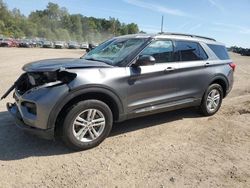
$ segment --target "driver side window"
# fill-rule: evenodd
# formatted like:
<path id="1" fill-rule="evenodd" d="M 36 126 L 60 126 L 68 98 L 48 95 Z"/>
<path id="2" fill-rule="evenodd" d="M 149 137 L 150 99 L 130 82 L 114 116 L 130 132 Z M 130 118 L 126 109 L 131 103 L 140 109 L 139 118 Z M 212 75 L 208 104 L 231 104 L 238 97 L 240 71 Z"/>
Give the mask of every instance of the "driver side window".
<path id="1" fill-rule="evenodd" d="M 156 40 L 151 43 L 142 51 L 140 55 L 149 55 L 154 57 L 156 61 L 155 63 L 162 63 L 173 62 L 174 60 L 174 52 L 173 45 L 172 41 L 168 40 Z"/>

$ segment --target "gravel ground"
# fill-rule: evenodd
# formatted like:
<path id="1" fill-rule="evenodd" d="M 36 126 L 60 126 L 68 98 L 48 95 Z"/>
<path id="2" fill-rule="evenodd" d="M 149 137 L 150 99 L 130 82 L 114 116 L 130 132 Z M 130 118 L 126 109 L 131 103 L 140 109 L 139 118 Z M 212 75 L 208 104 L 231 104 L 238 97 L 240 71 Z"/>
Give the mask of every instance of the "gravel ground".
<path id="1" fill-rule="evenodd" d="M 0 102 L 0 187 L 104 187 L 250 187 L 250 57 L 244 57 L 231 53 L 232 60 L 237 64 L 234 89 L 224 101 L 221 110 L 215 115 L 211 117 L 201 117 L 195 109 L 185 109 L 131 120 L 115 125 L 110 136 L 99 146 L 93 149 L 81 152 L 73 152 L 68 149 L 59 141 L 47 141 L 27 134 L 16 128 L 12 118 L 6 111 L 5 105 L 7 101 L 12 101 L 11 96 Z M 69 57 L 79 57 L 84 53 L 80 50 L 29 49 L 7 48 L 0 48 L 0 94 L 3 94 L 16 79 L 21 72 L 21 68 L 24 64 L 35 60 L 52 58 Z"/>

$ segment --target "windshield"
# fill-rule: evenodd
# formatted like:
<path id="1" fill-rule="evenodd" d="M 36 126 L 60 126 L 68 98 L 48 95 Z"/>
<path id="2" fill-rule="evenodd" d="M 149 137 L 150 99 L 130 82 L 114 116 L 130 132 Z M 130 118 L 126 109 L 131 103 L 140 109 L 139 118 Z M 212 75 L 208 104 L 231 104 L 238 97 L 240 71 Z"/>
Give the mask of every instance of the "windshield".
<path id="1" fill-rule="evenodd" d="M 114 65 L 118 64 L 120 62 L 126 58 L 126 57 L 145 43 L 147 39 L 145 38 L 116 38 L 107 41 L 103 43 L 99 46 L 94 49 L 84 56 L 83 58 L 87 60 L 102 61 L 109 64 Z"/>

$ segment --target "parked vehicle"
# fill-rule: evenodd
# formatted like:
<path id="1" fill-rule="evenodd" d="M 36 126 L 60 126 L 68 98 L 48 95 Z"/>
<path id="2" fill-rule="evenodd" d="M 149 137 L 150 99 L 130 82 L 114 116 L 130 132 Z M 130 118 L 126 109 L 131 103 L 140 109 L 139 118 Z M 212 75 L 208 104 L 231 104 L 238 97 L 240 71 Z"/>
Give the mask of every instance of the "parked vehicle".
<path id="1" fill-rule="evenodd" d="M 90 42 L 89 47 L 90 48 L 86 49 L 86 52 L 88 52 L 92 50 L 98 46 L 99 45 L 93 44 L 95 43 L 91 43 Z"/>
<path id="2" fill-rule="evenodd" d="M 80 49 L 85 49 L 86 51 L 89 47 L 89 44 L 86 42 L 84 42 L 80 44 Z"/>
<path id="3" fill-rule="evenodd" d="M 80 45 L 76 42 L 72 41 L 68 43 L 68 48 L 71 49 L 79 49 L 80 47 Z"/>
<path id="4" fill-rule="evenodd" d="M 41 47 L 46 48 L 53 48 L 54 46 L 53 42 L 49 41 L 44 41 L 43 44 L 43 46 Z"/>
<path id="5" fill-rule="evenodd" d="M 241 52 L 240 52 L 242 56 L 250 56 L 250 49 L 242 49 Z"/>
<path id="6" fill-rule="evenodd" d="M 63 41 L 55 41 L 54 43 L 54 47 L 58 49 L 62 49 L 65 48 L 65 42 Z"/>
<path id="7" fill-rule="evenodd" d="M 22 47 L 29 48 L 33 47 L 33 45 L 32 41 L 26 39 L 24 40 L 19 41 L 19 45 L 17 46 Z"/>
<path id="8" fill-rule="evenodd" d="M 198 36 L 173 33 L 155 35 L 145 35 L 141 34 L 116 37 L 101 44 L 80 59 L 59 59 L 38 61 L 28 64 L 23 67 L 24 72 L 2 98 L 5 98 L 13 89 L 15 102 L 7 104 L 8 111 L 13 115 L 18 125 L 26 130 L 47 138 L 53 138 L 55 133 L 59 133 L 66 144 L 76 150 L 88 149 L 99 145 L 109 134 L 112 128 L 113 122 L 118 122 L 141 116 L 189 107 L 199 107 L 204 116 L 211 116 L 219 110 L 223 100 L 232 89 L 235 66 L 230 58 L 224 45 L 210 38 Z"/>
<path id="9" fill-rule="evenodd" d="M 13 39 L 3 39 L 0 43 L 0 47 L 16 47 L 17 46 L 17 42 Z"/>
<path id="10" fill-rule="evenodd" d="M 0 38 L 0 47 L 2 47 L 2 43 L 4 40 L 4 38 Z"/>
<path id="11" fill-rule="evenodd" d="M 34 40 L 31 40 L 32 47 L 38 47 L 39 45 L 38 46 L 38 41 Z"/>
<path id="12" fill-rule="evenodd" d="M 44 41 L 42 40 L 37 40 L 37 47 L 43 47 L 43 45 Z"/>

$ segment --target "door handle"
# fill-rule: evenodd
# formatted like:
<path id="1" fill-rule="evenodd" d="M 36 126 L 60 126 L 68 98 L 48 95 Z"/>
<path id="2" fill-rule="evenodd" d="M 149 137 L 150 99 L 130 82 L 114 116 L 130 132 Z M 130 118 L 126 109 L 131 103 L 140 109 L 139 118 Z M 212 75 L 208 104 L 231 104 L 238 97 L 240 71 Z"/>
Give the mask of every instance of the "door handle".
<path id="1" fill-rule="evenodd" d="M 204 66 L 207 67 L 210 65 L 209 61 L 208 63 L 207 61 Z"/>
<path id="2" fill-rule="evenodd" d="M 166 72 L 170 72 L 175 70 L 175 68 L 173 67 L 167 67 L 164 71 Z"/>

